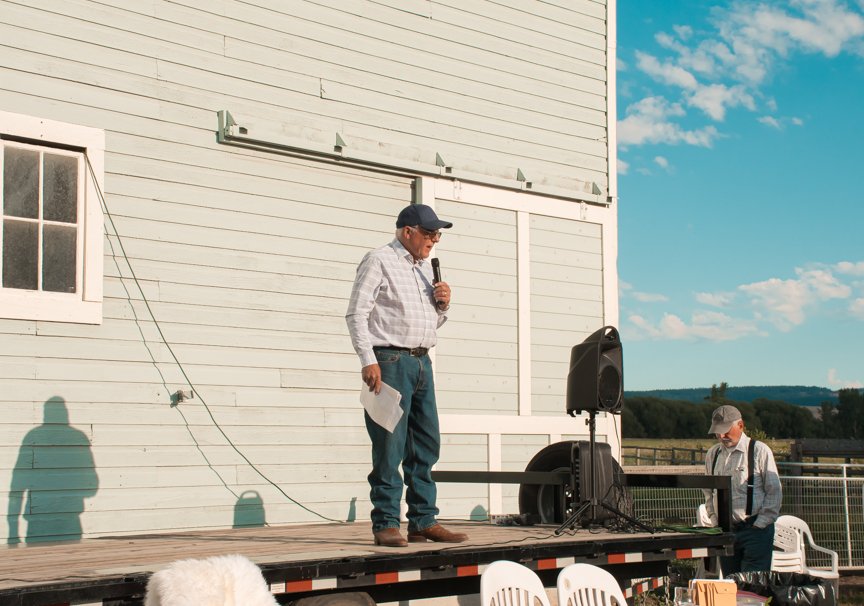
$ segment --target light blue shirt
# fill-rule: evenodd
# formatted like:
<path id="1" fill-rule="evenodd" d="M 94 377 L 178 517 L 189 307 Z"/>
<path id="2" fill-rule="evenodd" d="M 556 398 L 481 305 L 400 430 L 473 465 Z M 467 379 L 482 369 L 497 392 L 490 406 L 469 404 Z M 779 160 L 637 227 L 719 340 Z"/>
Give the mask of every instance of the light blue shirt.
<path id="1" fill-rule="evenodd" d="M 346 319 L 353 346 L 359 357 L 363 367 L 377 363 L 373 350 L 374 346 L 389 346 L 413 348 L 420 347 L 431 348 L 437 343 L 437 330 L 446 320 L 446 312 L 438 310 L 433 295 L 433 273 L 430 262 L 424 259 L 415 262 L 413 255 L 395 238 L 392 242 L 367 253 L 358 267 L 346 315 Z"/>
<path id="2" fill-rule="evenodd" d="M 721 444 L 714 445 L 706 454 L 706 474 L 711 475 L 731 475 L 732 513 L 733 522 L 741 522 L 747 518 L 746 505 L 748 471 L 748 453 L 750 438 L 743 432 L 737 446 L 727 449 Z M 782 501 L 782 488 L 772 450 L 762 442 L 757 442 L 754 454 L 754 467 L 753 514 L 758 516 L 753 525 L 759 528 L 763 528 L 775 522 L 779 514 Z M 718 523 L 713 491 L 707 491 L 706 509 L 714 525 Z M 714 460 L 717 459 L 715 474 Z"/>

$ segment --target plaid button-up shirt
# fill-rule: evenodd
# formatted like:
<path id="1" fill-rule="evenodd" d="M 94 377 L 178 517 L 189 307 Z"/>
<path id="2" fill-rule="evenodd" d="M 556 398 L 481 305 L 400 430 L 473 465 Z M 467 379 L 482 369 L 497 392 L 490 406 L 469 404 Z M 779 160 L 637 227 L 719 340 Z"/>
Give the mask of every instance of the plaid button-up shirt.
<path id="1" fill-rule="evenodd" d="M 748 516 L 746 511 L 748 468 L 748 450 L 751 439 L 743 433 L 736 447 L 728 449 L 719 444 L 712 447 L 706 455 L 706 474 L 711 475 L 728 475 L 732 477 L 732 512 L 733 522 L 743 522 Z M 754 454 L 754 465 L 753 514 L 758 516 L 753 525 L 759 528 L 763 528 L 775 522 L 779 515 L 782 502 L 782 489 L 776 464 L 770 447 L 761 442 L 757 442 Z M 713 523 L 717 524 L 717 518 L 714 491 L 707 491 L 706 508 Z"/>
<path id="2" fill-rule="evenodd" d="M 437 342 L 437 330 L 446 320 L 446 313 L 437 309 L 433 294 L 433 272 L 430 263 L 425 259 L 414 262 L 413 255 L 395 238 L 392 242 L 367 253 L 358 267 L 346 315 L 346 319 L 353 346 L 359 357 L 363 367 L 377 363 L 373 350 L 373 346 L 418 347 L 432 348 Z"/>

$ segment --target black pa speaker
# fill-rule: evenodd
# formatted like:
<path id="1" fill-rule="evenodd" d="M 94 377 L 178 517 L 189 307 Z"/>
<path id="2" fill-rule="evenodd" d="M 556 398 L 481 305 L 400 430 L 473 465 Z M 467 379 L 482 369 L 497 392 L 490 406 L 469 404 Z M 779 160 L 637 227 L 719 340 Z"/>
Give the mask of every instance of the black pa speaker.
<path id="1" fill-rule="evenodd" d="M 592 411 L 620 413 L 623 403 L 623 356 L 622 347 L 617 329 L 607 325 L 589 336 L 580 344 L 573 347 L 571 351 L 570 368 L 567 380 L 566 405 L 568 414 L 572 416 L 583 411 Z"/>

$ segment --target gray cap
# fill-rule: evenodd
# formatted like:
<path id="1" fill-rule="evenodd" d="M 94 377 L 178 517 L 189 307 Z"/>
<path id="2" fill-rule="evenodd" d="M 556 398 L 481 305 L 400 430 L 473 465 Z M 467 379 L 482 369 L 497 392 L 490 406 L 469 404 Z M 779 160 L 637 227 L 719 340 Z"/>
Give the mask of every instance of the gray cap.
<path id="1" fill-rule="evenodd" d="M 439 219 L 435 212 L 430 206 L 421 204 L 412 204 L 402 209 L 398 216 L 395 227 L 400 228 L 406 226 L 419 226 L 429 231 L 435 231 L 444 228 L 451 228 L 453 224 Z"/>
<path id="2" fill-rule="evenodd" d="M 736 407 L 729 405 L 723 405 L 714 410 L 711 417 L 712 423 L 708 432 L 710 434 L 726 434 L 734 424 L 742 418 L 740 411 Z"/>

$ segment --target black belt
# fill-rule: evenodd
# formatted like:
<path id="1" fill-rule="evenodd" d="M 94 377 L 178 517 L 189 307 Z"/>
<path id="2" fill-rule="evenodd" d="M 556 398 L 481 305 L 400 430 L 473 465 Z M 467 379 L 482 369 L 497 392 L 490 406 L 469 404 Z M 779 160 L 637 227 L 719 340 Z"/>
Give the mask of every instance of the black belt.
<path id="1" fill-rule="evenodd" d="M 406 352 L 410 355 L 414 357 L 421 357 L 425 356 L 428 352 L 428 348 L 421 347 L 413 348 L 402 347 L 392 346 L 374 346 L 373 351 L 389 350 L 402 351 Z"/>

